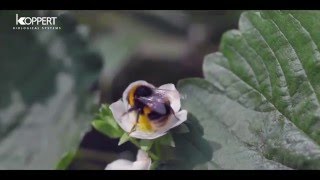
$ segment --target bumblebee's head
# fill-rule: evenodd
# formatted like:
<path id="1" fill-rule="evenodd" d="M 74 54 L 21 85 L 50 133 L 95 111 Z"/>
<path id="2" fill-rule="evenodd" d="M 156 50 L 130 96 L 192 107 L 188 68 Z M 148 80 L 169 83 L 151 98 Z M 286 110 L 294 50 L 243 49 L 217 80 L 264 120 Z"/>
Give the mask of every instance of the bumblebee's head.
<path id="1" fill-rule="evenodd" d="M 152 95 L 153 91 L 153 89 L 149 87 L 144 85 L 140 85 L 140 86 L 138 85 L 133 92 L 134 97 L 146 97 Z"/>
<path id="2" fill-rule="evenodd" d="M 129 93 L 127 97 L 128 103 L 129 101 L 130 106 L 133 106 L 135 102 L 135 99 L 139 97 L 146 97 L 152 95 L 153 89 L 149 87 L 144 85 L 138 85 L 134 87 L 129 91 Z"/>
<path id="3" fill-rule="evenodd" d="M 129 105 L 132 106 L 133 106 L 135 102 L 135 98 L 140 97 L 146 97 L 152 95 L 153 91 L 153 90 L 155 87 L 148 83 L 144 81 L 136 81 L 128 86 L 126 90 L 124 91 L 123 95 L 123 99 L 126 99 Z"/>

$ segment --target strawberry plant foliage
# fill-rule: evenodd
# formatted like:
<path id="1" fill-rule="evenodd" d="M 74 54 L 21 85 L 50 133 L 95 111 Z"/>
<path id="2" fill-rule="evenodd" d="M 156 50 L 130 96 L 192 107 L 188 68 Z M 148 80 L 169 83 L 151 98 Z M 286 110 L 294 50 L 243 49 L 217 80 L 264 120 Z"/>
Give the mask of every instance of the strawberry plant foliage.
<path id="1" fill-rule="evenodd" d="M 58 31 L 52 30 L 13 30 L 9 24 L 12 23 L 12 19 L 17 14 L 22 17 L 28 17 L 39 16 L 39 11 L 2 11 L 0 15 L 0 20 L 6 24 L 0 31 L 0 38 L 4 45 L 0 49 L 0 90 L 1 94 L 0 105 L 0 169 L 54 169 L 62 155 L 69 151 L 75 152 L 84 134 L 90 127 L 91 109 L 94 105 L 92 96 L 87 90 L 99 76 L 102 60 L 100 56 L 89 48 L 90 43 L 84 34 L 77 31 L 80 26 L 71 14 L 67 13 L 59 16 L 59 24 L 62 29 Z M 68 153 L 58 165 L 58 169 L 66 168 L 71 161 L 74 153 Z M 58 16 L 55 12 L 45 11 L 43 16 Z"/>
<path id="2" fill-rule="evenodd" d="M 198 167 L 208 169 L 218 168 L 226 169 L 320 169 L 320 163 L 320 55 L 319 51 L 320 41 L 318 34 L 320 27 L 320 12 L 316 11 L 251 11 L 242 13 L 239 23 L 239 30 L 232 30 L 225 33 L 222 38 L 219 51 L 206 56 L 203 66 L 204 79 L 197 78 L 185 79 L 179 82 L 179 90 L 188 97 L 183 101 L 183 107 L 189 110 L 198 120 L 204 129 L 204 138 L 209 142 L 219 144 L 219 148 L 212 147 L 213 153 L 211 160 Z"/>

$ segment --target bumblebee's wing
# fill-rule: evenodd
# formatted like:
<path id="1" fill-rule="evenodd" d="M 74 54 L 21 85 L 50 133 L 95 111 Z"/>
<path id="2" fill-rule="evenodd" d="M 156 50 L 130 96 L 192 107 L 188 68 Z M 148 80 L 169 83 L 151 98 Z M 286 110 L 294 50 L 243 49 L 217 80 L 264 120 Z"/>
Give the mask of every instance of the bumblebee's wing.
<path id="1" fill-rule="evenodd" d="M 157 88 L 153 88 L 154 92 L 161 94 L 164 94 L 170 92 L 175 92 L 175 90 L 165 89 Z"/>
<path id="2" fill-rule="evenodd" d="M 165 102 L 162 97 L 156 96 L 151 96 L 149 97 L 140 97 L 138 98 L 140 102 L 144 104 L 150 108 L 151 110 L 156 112 L 162 115 L 164 115 L 168 112 L 165 111 L 167 111 L 165 106 Z"/>
<path id="3" fill-rule="evenodd" d="M 163 97 L 163 99 L 168 99 L 168 96 L 171 96 L 177 98 L 181 98 L 180 94 L 176 91 L 178 90 L 160 89 L 162 88 L 154 88 L 154 94 L 157 94 L 155 95 Z"/>
<path id="4" fill-rule="evenodd" d="M 163 98 L 161 99 L 165 99 L 170 102 L 170 106 L 173 110 L 174 112 L 178 112 L 180 110 L 181 106 L 181 101 L 182 97 L 173 84 L 168 84 L 161 86 L 154 90 L 154 94 L 157 94 L 162 96 Z"/>

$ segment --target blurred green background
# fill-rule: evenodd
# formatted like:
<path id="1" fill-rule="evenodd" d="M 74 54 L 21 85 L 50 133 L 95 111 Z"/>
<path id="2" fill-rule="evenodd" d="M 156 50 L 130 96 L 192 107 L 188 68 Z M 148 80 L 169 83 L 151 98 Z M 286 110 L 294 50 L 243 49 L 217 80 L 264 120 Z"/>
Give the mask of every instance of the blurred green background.
<path id="1" fill-rule="evenodd" d="M 0 20 L 2 24 L 0 30 L 0 163 L 0 169 L 53 169 L 58 161 L 65 152 L 77 150 L 78 154 L 68 169 L 104 169 L 106 164 L 118 158 L 135 159 L 136 148 L 129 143 L 117 147 L 118 141 L 107 137 L 92 129 L 90 123 L 101 103 L 111 103 L 120 98 L 123 91 L 129 83 L 141 79 L 157 85 L 168 83 L 176 83 L 180 79 L 188 77 L 202 77 L 202 64 L 204 56 L 209 53 L 217 51 L 222 33 L 228 30 L 237 28 L 237 24 L 241 11 L 150 11 L 126 11 L 44 11 L 0 11 Z M 30 16 L 58 16 L 57 21 L 62 30 L 11 30 L 15 23 L 15 14 Z"/>

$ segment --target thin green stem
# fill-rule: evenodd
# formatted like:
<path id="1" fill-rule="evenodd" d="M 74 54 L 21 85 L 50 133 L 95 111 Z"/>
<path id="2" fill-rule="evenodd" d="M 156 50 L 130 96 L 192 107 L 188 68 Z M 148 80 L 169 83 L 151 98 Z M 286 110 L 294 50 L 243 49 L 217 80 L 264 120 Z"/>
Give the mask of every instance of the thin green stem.
<path id="1" fill-rule="evenodd" d="M 146 152 L 148 153 L 152 160 L 156 161 L 159 160 L 159 157 L 150 151 Z"/>
<path id="2" fill-rule="evenodd" d="M 134 138 L 130 138 L 130 140 L 133 144 L 139 148 L 140 148 L 139 142 L 135 139 Z"/>
<path id="3" fill-rule="evenodd" d="M 155 160 L 153 161 L 159 160 L 159 157 L 155 154 L 150 151 L 147 151 L 148 155 L 150 156 L 152 160 Z M 130 138 L 130 142 L 131 142 L 137 147 L 140 149 L 140 145 L 139 142 L 135 139 L 134 138 Z"/>

